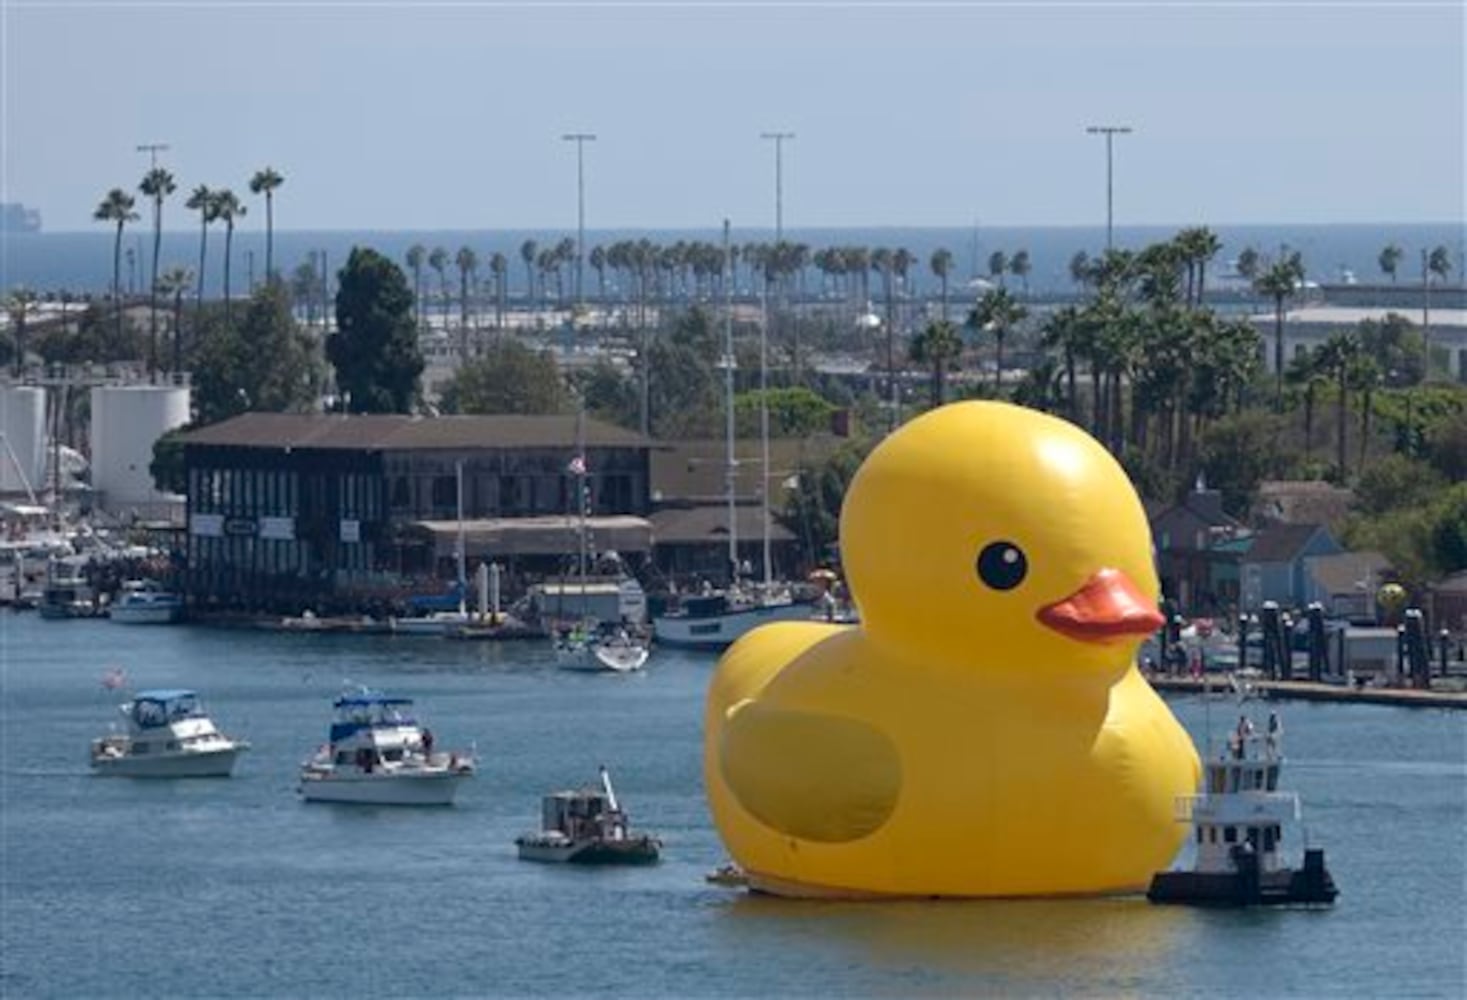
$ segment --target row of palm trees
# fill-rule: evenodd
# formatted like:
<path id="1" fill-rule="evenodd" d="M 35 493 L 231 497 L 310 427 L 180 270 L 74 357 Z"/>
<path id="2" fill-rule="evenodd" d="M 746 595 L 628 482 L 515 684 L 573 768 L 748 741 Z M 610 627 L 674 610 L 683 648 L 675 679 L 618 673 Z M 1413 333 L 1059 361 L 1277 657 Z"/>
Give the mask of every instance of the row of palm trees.
<path id="1" fill-rule="evenodd" d="M 199 212 L 201 227 L 198 273 L 190 277 L 184 269 L 172 268 L 164 280 L 159 277 L 161 236 L 165 201 L 178 189 L 174 175 L 164 167 L 153 166 L 137 185 L 138 192 L 151 203 L 153 231 L 150 291 L 150 374 L 157 371 L 158 301 L 160 294 L 174 296 L 176 305 L 189 284 L 196 285 L 197 307 L 202 307 L 205 283 L 208 230 L 212 223 L 223 221 L 226 229 L 223 269 L 223 283 L 226 323 L 230 322 L 232 240 L 236 220 L 246 216 L 247 205 L 229 188 L 212 189 L 203 183 L 195 187 L 185 202 L 186 208 Z M 125 225 L 140 218 L 135 195 L 120 187 L 108 191 L 94 211 L 93 219 L 115 225 L 112 297 L 119 337 L 123 323 L 121 288 L 121 246 Z M 284 175 L 268 166 L 255 172 L 249 182 L 250 192 L 265 197 L 266 213 L 266 280 L 273 280 L 273 194 L 285 181 Z"/>
<path id="2" fill-rule="evenodd" d="M 1443 244 L 1430 249 L 1422 248 L 1421 253 L 1423 282 L 1429 282 L 1433 277 L 1444 281 L 1449 278 L 1453 267 L 1449 250 Z M 1392 284 L 1396 283 L 1399 269 L 1404 256 L 1404 251 L 1398 244 L 1390 243 L 1382 249 L 1378 257 L 1378 264 L 1382 273 L 1390 277 Z"/>

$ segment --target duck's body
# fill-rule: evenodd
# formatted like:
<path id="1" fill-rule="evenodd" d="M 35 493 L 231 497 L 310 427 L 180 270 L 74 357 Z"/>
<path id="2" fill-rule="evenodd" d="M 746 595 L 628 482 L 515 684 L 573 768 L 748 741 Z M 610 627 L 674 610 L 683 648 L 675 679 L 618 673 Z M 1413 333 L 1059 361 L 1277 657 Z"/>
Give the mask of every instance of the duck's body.
<path id="1" fill-rule="evenodd" d="M 721 662 L 707 706 L 705 777 L 715 821 L 735 858 L 758 889 L 805 895 L 1016 896 L 1115 892 L 1139 888 L 1174 855 L 1186 829 L 1174 821 L 1175 799 L 1195 789 L 1198 763 L 1189 738 L 1133 666 L 1136 639 L 1124 639 L 1154 621 L 1142 611 L 1113 612 L 1111 626 L 1095 623 L 1111 589 L 1130 600 L 1109 569 L 1102 587 L 1066 564 L 1064 546 L 1047 548 L 1033 530 L 1046 518 L 1008 518 L 981 494 L 979 519 L 1002 519 L 999 536 L 1023 538 L 1027 561 L 1019 583 L 997 578 L 997 595 L 966 586 L 975 561 L 968 551 L 986 551 L 993 526 L 980 524 L 977 536 L 954 538 L 943 530 L 941 500 L 907 532 L 917 543 L 890 575 L 914 584 L 910 604 L 893 604 L 892 579 L 862 590 L 882 550 L 901 543 L 889 522 L 875 539 L 860 530 L 863 515 L 889 520 L 891 496 L 874 509 L 865 467 L 843 510 L 843 542 L 864 622 L 855 628 L 789 623 L 757 629 L 732 648 Z M 970 606 L 970 613 L 927 622 L 922 581 L 940 589 L 938 604 Z M 1011 406 L 963 404 L 959 429 L 971 429 L 973 417 L 1013 418 Z M 1149 549 L 1140 558 L 1109 558 L 1144 580 L 1150 571 Z M 931 492 L 932 483 L 915 484 L 924 495 L 949 498 L 961 519 L 963 489 Z M 878 453 L 869 459 L 880 476 L 892 472 Z M 1059 422 L 1043 417 L 1039 430 L 1053 432 Z M 1061 440 L 1084 435 L 1061 424 Z M 1033 620 L 1040 610 L 1058 625 Z"/>

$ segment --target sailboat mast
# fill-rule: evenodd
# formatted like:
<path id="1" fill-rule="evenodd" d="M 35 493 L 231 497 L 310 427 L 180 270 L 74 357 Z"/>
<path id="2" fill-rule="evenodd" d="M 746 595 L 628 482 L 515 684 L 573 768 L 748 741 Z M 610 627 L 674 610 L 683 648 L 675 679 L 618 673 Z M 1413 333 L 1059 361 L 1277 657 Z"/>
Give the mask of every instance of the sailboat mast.
<path id="1" fill-rule="evenodd" d="M 769 448 L 768 377 L 767 366 L 768 314 L 767 294 L 764 300 L 763 319 L 761 323 L 760 352 L 760 413 L 761 435 L 761 479 L 759 492 L 761 501 L 763 581 L 766 595 L 770 592 L 772 581 L 769 494 L 770 461 Z"/>
<path id="2" fill-rule="evenodd" d="M 735 425 L 735 362 L 732 327 L 732 279 L 730 229 L 729 220 L 725 219 L 723 229 L 724 253 L 723 266 L 725 351 L 722 361 L 725 372 L 726 402 L 726 453 L 725 484 L 728 525 L 728 549 L 730 585 L 738 580 L 738 544 L 736 520 L 736 475 L 737 463 L 735 453 L 736 442 Z"/>
<path id="3" fill-rule="evenodd" d="M 578 536 L 578 571 L 581 595 L 581 616 L 585 617 L 587 542 L 585 485 L 586 475 L 584 431 L 585 410 L 583 397 L 578 396 L 578 403 L 576 423 L 576 502 L 578 506 L 579 525 Z"/>

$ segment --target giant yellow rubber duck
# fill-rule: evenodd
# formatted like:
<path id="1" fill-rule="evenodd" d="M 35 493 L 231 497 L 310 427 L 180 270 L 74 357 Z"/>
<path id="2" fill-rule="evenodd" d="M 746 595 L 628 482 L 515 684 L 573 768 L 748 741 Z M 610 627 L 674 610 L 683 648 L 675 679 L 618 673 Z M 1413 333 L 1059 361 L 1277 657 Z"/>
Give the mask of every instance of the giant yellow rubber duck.
<path id="1" fill-rule="evenodd" d="M 774 623 L 749 633 L 724 654 L 711 685 L 705 716 L 705 781 L 713 817 L 726 846 L 758 890 L 813 896 L 1018 896 L 1109 893 L 1138 889 L 1173 859 L 1187 828 L 1176 821 L 1176 800 L 1195 791 L 1200 764 L 1191 740 L 1134 666 L 1139 642 L 1162 625 L 1148 523 L 1137 495 L 1119 465 L 1093 438 L 1067 422 L 1027 409 L 994 402 L 962 402 L 931 411 L 900 428 L 873 451 L 851 482 L 840 520 L 843 560 L 861 624 Z"/>

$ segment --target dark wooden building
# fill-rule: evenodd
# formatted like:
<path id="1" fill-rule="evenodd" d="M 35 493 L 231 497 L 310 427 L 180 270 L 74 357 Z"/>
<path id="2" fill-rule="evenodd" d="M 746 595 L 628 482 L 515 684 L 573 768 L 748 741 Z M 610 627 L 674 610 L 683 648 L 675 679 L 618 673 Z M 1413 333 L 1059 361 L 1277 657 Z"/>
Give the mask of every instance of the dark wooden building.
<path id="1" fill-rule="evenodd" d="M 474 416 L 427 418 L 391 415 L 307 415 L 250 413 L 183 435 L 188 488 L 187 596 L 193 605 L 247 609 L 360 608 L 377 599 L 387 603 L 412 587 L 414 572 L 433 572 L 432 553 L 420 560 L 404 542 L 413 523 L 429 521 L 495 519 L 577 514 L 576 474 L 570 466 L 578 451 L 574 416 Z M 649 509 L 649 443 L 639 435 L 588 418 L 583 429 L 587 515 L 645 515 Z"/>

